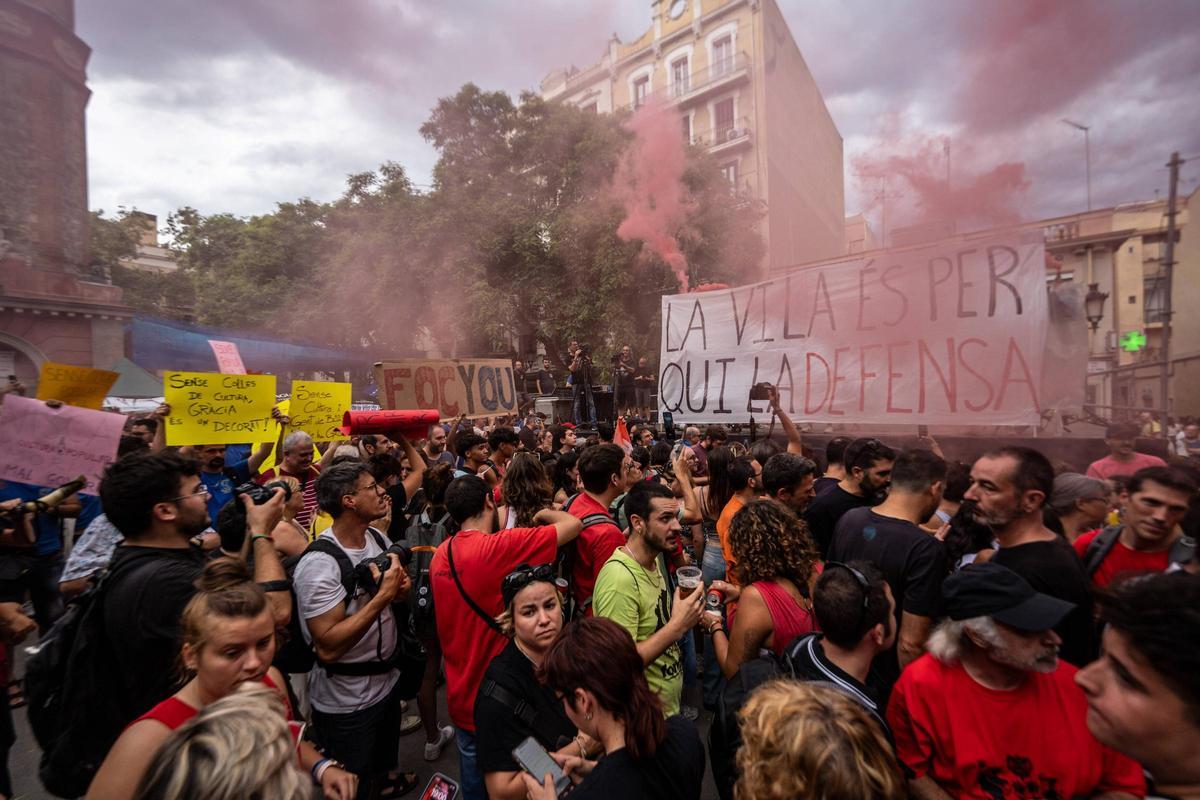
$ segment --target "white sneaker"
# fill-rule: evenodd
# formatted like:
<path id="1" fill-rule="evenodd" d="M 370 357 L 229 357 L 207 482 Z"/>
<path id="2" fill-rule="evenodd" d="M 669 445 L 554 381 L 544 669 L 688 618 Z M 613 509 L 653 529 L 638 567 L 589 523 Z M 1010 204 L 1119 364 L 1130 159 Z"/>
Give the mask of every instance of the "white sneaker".
<path id="1" fill-rule="evenodd" d="M 428 742 L 425 744 L 424 755 L 425 760 L 430 762 L 435 761 L 439 758 L 445 746 L 455 738 L 455 732 L 453 727 L 448 725 L 441 728 L 439 737 L 436 742 Z"/>

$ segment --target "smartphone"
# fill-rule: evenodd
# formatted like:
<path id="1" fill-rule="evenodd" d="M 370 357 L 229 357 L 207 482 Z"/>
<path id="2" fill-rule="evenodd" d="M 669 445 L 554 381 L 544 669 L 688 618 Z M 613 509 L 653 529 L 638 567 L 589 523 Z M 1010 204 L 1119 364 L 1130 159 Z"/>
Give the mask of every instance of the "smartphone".
<path id="1" fill-rule="evenodd" d="M 918 426 L 918 436 L 921 438 L 928 438 L 928 427 L 922 424 Z"/>
<path id="2" fill-rule="evenodd" d="M 512 751 L 513 757 L 520 766 L 541 784 L 547 774 L 552 776 L 557 797 L 563 797 L 572 786 L 570 778 L 565 775 L 560 767 L 549 755 L 536 739 L 528 737 Z"/>
<path id="3" fill-rule="evenodd" d="M 447 776 L 437 771 L 432 777 L 421 795 L 419 800 L 455 800 L 458 794 L 458 784 Z"/>

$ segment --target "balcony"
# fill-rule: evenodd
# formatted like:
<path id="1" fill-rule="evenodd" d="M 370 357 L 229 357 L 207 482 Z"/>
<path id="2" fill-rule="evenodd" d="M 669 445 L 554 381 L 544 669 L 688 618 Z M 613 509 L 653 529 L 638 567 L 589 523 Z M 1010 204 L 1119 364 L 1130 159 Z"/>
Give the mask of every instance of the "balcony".
<path id="1" fill-rule="evenodd" d="M 740 52 L 729 58 L 714 63 L 707 68 L 691 72 L 685 79 L 654 91 L 640 102 L 636 101 L 625 106 L 625 110 L 634 110 L 650 98 L 668 104 L 677 104 L 682 107 L 688 107 L 724 90 L 749 81 L 751 70 L 751 61 L 748 53 Z M 667 65 L 668 72 L 671 65 Z"/>
<path id="2" fill-rule="evenodd" d="M 744 116 L 719 125 L 716 129 L 702 133 L 693 137 L 693 144 L 705 147 L 714 155 L 719 155 L 739 150 L 750 145 L 753 137 L 750 118 Z"/>

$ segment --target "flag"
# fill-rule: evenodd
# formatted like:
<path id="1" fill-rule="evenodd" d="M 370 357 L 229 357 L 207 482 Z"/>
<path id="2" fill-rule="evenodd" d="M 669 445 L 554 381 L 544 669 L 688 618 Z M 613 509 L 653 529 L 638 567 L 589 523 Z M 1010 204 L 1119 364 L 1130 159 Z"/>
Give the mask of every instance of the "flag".
<path id="1" fill-rule="evenodd" d="M 613 439 L 614 444 L 619 445 L 627 455 L 632 452 L 632 442 L 630 437 L 623 417 L 619 417 L 617 423 Z"/>

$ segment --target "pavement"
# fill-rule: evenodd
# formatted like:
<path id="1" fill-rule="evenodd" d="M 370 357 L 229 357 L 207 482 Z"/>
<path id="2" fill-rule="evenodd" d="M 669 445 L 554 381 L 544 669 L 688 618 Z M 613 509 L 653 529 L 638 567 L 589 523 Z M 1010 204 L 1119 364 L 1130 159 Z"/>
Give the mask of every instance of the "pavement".
<path id="1" fill-rule="evenodd" d="M 14 795 L 12 800 L 49 800 L 54 797 L 43 789 L 37 776 L 40 751 L 29 727 L 25 707 L 13 711 L 17 740 L 10 752 L 9 766 L 13 781 Z M 425 762 L 423 727 L 401 738 L 399 749 L 399 764 L 403 770 L 418 772 L 423 783 L 428 781 L 436 771 L 457 781 L 459 774 L 457 750 L 453 742 L 446 746 L 440 758 L 434 762 Z M 701 800 L 717 800 L 717 793 L 711 777 L 711 769 L 707 767 Z M 696 723 L 699 733 L 707 748 L 708 727 L 711 721 L 711 714 L 702 711 Z M 24 651 L 31 639 L 13 649 L 16 660 L 14 675 L 23 675 Z M 440 724 L 449 724 L 443 687 L 438 690 L 438 709 Z M 416 714 L 416 701 L 410 701 L 407 714 Z M 420 795 L 413 791 L 407 796 L 416 799 Z"/>

